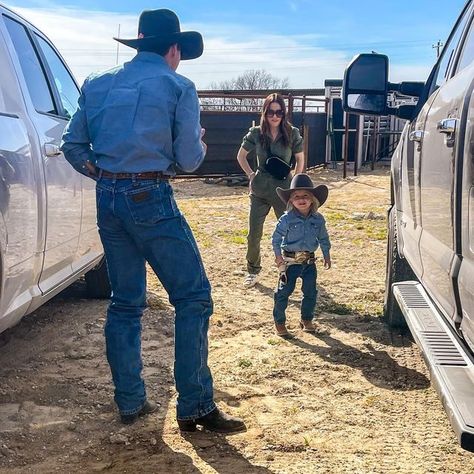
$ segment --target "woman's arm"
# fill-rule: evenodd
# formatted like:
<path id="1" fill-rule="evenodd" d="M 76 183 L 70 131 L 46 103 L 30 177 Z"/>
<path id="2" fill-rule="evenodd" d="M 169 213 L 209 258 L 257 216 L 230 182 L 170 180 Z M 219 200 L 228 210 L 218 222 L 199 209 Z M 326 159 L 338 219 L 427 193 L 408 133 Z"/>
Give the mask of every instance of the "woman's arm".
<path id="1" fill-rule="evenodd" d="M 302 173 L 304 172 L 305 168 L 305 161 L 304 152 L 295 153 L 295 156 L 296 163 L 295 166 L 295 174 Z"/>
<path id="2" fill-rule="evenodd" d="M 303 173 L 305 169 L 304 143 L 303 138 L 302 138 L 298 128 L 292 126 L 292 142 L 291 144 L 292 152 L 296 160 L 294 174 Z"/>
<path id="3" fill-rule="evenodd" d="M 237 155 L 237 160 L 240 166 L 249 179 L 252 180 L 255 175 L 255 173 L 250 166 L 247 159 L 247 156 L 249 152 L 242 147 L 240 147 L 240 148 Z"/>

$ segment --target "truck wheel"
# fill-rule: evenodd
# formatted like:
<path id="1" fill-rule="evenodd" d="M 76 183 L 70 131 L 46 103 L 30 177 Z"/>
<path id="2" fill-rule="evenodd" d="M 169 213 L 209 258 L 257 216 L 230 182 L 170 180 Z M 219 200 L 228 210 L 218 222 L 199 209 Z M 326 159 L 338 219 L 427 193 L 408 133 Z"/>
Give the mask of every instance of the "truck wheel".
<path id="1" fill-rule="evenodd" d="M 404 316 L 393 294 L 392 288 L 392 284 L 401 281 L 417 280 L 417 279 L 407 261 L 399 256 L 397 242 L 396 215 L 396 211 L 393 207 L 389 212 L 388 223 L 387 256 L 385 293 L 384 308 L 384 318 L 389 327 L 396 328 L 406 328 L 407 326 Z"/>
<path id="2" fill-rule="evenodd" d="M 106 299 L 110 298 L 111 294 L 111 288 L 108 275 L 106 261 L 104 256 L 98 266 L 91 270 L 85 274 L 85 278 L 88 296 L 92 298 L 102 299 Z"/>

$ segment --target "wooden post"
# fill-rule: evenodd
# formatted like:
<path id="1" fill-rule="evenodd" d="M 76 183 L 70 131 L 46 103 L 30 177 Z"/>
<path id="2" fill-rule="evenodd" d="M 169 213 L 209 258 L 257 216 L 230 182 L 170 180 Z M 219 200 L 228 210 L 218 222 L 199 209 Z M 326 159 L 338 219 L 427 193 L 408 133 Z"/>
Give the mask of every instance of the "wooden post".
<path id="1" fill-rule="evenodd" d="M 354 176 L 358 176 L 358 167 L 359 147 L 359 133 L 360 125 L 361 121 L 360 116 L 355 116 L 357 117 L 355 129 L 354 158 Z"/>
<path id="2" fill-rule="evenodd" d="M 377 150 L 376 141 L 377 143 L 377 117 L 373 116 L 373 124 L 374 124 L 372 132 L 371 149 L 371 170 L 374 170 Z"/>
<path id="3" fill-rule="evenodd" d="M 344 115 L 345 115 L 345 122 L 344 139 L 344 143 L 343 164 L 343 178 L 347 178 L 347 165 L 348 159 L 349 137 L 349 120 L 350 114 L 346 112 Z"/>
<path id="4" fill-rule="evenodd" d="M 303 141 L 304 149 L 304 167 L 303 172 L 307 169 L 308 160 L 309 140 L 309 129 L 308 125 L 304 125 L 303 127 L 303 131 L 304 143 Z"/>
<path id="5" fill-rule="evenodd" d="M 375 139 L 375 150 L 372 163 L 371 168 L 373 171 L 375 169 L 375 165 L 377 158 L 378 153 L 379 155 L 380 147 L 380 142 L 379 144 L 380 138 L 380 118 L 381 117 L 377 116 L 376 121 L 376 127 L 373 129 L 376 130 Z"/>
<path id="6" fill-rule="evenodd" d="M 292 120 L 293 108 L 293 96 L 290 94 L 288 94 L 288 119 L 291 123 Z"/>
<path id="7" fill-rule="evenodd" d="M 304 129 L 305 124 L 305 120 L 306 104 L 306 97 L 304 94 L 302 97 L 302 121 L 301 125 Z"/>

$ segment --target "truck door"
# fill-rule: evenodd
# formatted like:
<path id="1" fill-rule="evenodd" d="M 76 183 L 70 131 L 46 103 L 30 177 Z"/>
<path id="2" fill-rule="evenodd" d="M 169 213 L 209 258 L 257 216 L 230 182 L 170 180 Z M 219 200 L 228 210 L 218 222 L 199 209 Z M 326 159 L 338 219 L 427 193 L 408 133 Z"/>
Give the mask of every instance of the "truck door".
<path id="1" fill-rule="evenodd" d="M 460 265 L 460 259 L 456 251 L 455 221 L 456 173 L 456 157 L 460 144 L 460 131 L 464 100 L 471 84 L 472 76 L 467 70 L 454 74 L 454 65 L 471 11 L 469 7 L 458 23 L 444 51 L 432 83 L 433 89 L 437 89 L 430 99 L 430 107 L 426 116 L 421 145 L 420 186 L 420 205 L 422 230 L 420 241 L 420 253 L 423 263 L 422 281 L 447 318 L 456 319 L 457 315 L 455 284 Z"/>
<path id="2" fill-rule="evenodd" d="M 17 69 L 23 73 L 19 79 L 25 92 L 25 101 L 31 119 L 35 126 L 40 145 L 42 166 L 44 171 L 46 196 L 45 214 L 43 218 L 46 222 L 46 229 L 43 265 L 39 285 L 42 292 L 46 293 L 72 274 L 72 262 L 78 247 L 81 223 L 82 199 L 81 178 L 67 162 L 59 148 L 63 130 L 68 120 L 58 93 L 57 84 L 46 61 L 38 37 L 45 42 L 38 34 L 12 18 L 4 16 L 5 24 L 10 35 L 12 45 L 17 55 Z M 79 93 L 76 87 L 76 100 Z"/>
<path id="3" fill-rule="evenodd" d="M 0 69 L 2 77 L 2 83 L 0 87 L 0 250 L 2 262 L 2 278 L 3 284 L 0 301 L 0 331 L 9 326 L 11 322 L 2 316 L 8 314 L 13 318 L 20 316 L 26 312 L 32 297 L 32 288 L 36 286 L 37 280 L 42 263 L 40 243 L 41 241 L 40 204 L 42 197 L 40 182 L 42 174 L 32 147 L 30 137 L 31 127 L 24 113 L 24 107 L 19 88 L 4 41 L 5 32 L 0 17 Z"/>
<path id="4" fill-rule="evenodd" d="M 456 229 L 458 253 L 462 255 L 460 267 L 458 283 L 461 313 L 461 327 L 464 337 L 474 351 L 474 224 L 474 116 L 474 80 L 472 80 L 467 92 L 461 119 L 461 130 L 465 131 L 465 136 L 460 135 L 460 149 L 458 154 L 459 160 L 459 181 L 456 194 L 456 206 L 459 211 L 456 216 Z M 474 26 L 472 23 L 464 41 L 456 67 L 456 74 L 464 74 L 474 78 Z"/>
<path id="5" fill-rule="evenodd" d="M 395 179 L 400 180 L 401 186 L 396 187 L 396 192 L 400 194 L 396 204 L 402 206 L 396 209 L 400 212 L 403 211 L 399 220 L 401 226 L 403 227 L 402 232 L 403 237 L 400 241 L 400 247 L 405 257 L 409 262 L 411 267 L 417 276 L 421 276 L 423 267 L 419 251 L 419 242 L 421 234 L 420 204 L 419 191 L 419 175 L 421 147 L 412 137 L 422 136 L 426 114 L 429 109 L 429 104 L 425 105 L 418 115 L 416 120 L 406 124 L 401 137 L 400 143 L 392 159 L 400 163 L 399 168 L 399 176 L 395 175 Z"/>
<path id="6" fill-rule="evenodd" d="M 79 242 L 72 260 L 72 271 L 78 271 L 100 255 L 103 251 L 97 230 L 95 196 L 95 181 L 76 173 L 63 157 L 60 162 L 67 167 L 68 176 L 73 174 L 76 193 L 82 200 L 82 212 Z M 79 91 L 72 77 L 59 56 L 49 43 L 45 39 L 34 32 L 33 37 L 37 43 L 47 65 L 60 101 L 60 105 L 64 119 L 62 124 L 61 133 L 68 120 L 76 111 L 79 95 Z M 71 228 L 71 238 L 75 238 Z M 79 207 L 79 201 L 74 204 Z M 51 161 L 56 164 L 55 160 Z"/>

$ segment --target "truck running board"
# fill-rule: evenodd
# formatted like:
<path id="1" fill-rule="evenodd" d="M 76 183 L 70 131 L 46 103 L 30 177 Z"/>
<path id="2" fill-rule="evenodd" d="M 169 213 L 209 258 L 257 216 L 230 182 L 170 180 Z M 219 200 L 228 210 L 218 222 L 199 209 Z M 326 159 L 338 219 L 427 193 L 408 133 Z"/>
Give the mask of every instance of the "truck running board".
<path id="1" fill-rule="evenodd" d="M 461 341 L 452 328 L 443 318 L 430 299 L 423 287 L 417 282 L 402 282 L 393 284 L 393 293 L 404 315 L 413 336 L 421 350 L 431 375 L 431 380 L 441 399 L 462 448 L 474 452 L 474 365 L 472 356 L 464 349 Z"/>

